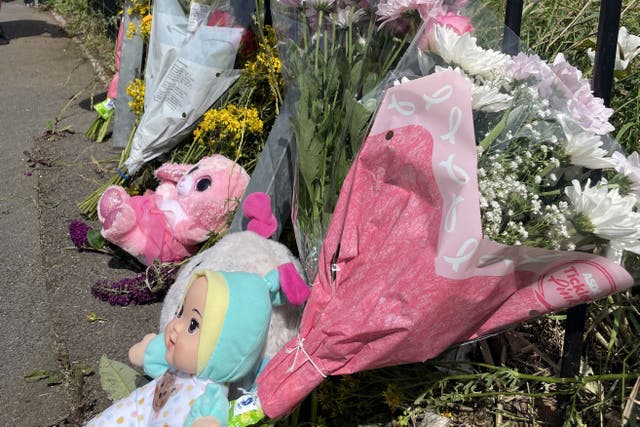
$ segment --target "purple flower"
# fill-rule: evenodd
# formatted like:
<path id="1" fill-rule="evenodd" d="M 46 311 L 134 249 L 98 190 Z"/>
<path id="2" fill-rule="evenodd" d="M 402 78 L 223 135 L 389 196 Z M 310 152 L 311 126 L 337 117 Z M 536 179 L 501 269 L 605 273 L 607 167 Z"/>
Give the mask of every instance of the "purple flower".
<path id="1" fill-rule="evenodd" d="M 69 232 L 70 238 L 75 246 L 79 249 L 88 249 L 90 246 L 87 237 L 88 232 L 92 230 L 92 227 L 80 221 L 75 220 L 70 223 L 69 228 Z"/>
<path id="2" fill-rule="evenodd" d="M 137 305 L 148 304 L 162 300 L 171 284 L 175 281 L 179 265 L 177 264 L 168 264 L 170 265 L 156 266 L 153 265 L 143 272 L 132 278 L 124 278 L 114 282 L 107 280 L 99 280 L 92 287 L 91 291 L 94 296 L 100 300 L 108 302 L 112 305 L 124 306 L 132 304 Z"/>

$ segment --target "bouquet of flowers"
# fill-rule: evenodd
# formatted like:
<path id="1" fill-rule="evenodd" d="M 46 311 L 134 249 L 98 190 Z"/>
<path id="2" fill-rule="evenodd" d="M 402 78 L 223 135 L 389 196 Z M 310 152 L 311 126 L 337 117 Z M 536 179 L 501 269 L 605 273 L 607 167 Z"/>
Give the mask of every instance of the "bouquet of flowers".
<path id="1" fill-rule="evenodd" d="M 386 25 L 416 9 L 425 23 L 393 73 L 396 85 L 388 87 L 364 142 L 346 177 L 320 254 L 319 269 L 301 323 L 299 335 L 272 359 L 258 379 L 257 392 L 266 415 L 276 418 L 287 413 L 325 377 L 432 359 L 453 344 L 484 336 L 519 322 L 625 290 L 634 284 L 631 276 L 623 267 L 628 252 L 639 252 L 640 216 L 637 205 L 638 154 L 626 157 L 606 135 L 614 129 L 608 121 L 612 111 L 593 95 L 586 79 L 560 55 L 550 64 L 533 54 L 505 55 L 493 47 L 503 27 L 489 25 L 478 6 L 464 1 L 389 1 L 381 19 Z"/>
<path id="2" fill-rule="evenodd" d="M 376 104 L 377 89 L 385 76 L 396 65 L 418 24 L 417 16 L 409 19 L 403 25 L 379 27 L 376 14 L 378 2 L 342 0 L 338 1 L 315 1 L 281 0 L 273 5 L 274 22 L 280 42 L 286 91 L 286 101 L 293 104 L 292 124 L 297 170 L 294 179 L 293 213 L 294 229 L 302 263 L 310 281 L 315 277 L 320 247 L 332 214 L 342 182 L 366 132 L 366 128 Z"/>
<path id="3" fill-rule="evenodd" d="M 428 13 L 423 34 L 406 57 L 401 74 L 407 76 L 412 69 L 418 76 L 449 70 L 459 73 L 471 87 L 475 131 L 478 148 L 478 178 L 482 227 L 485 238 L 508 245 L 522 245 L 559 250 L 595 252 L 612 256 L 619 263 L 623 249 L 638 252 L 640 234 L 640 216 L 636 206 L 638 193 L 637 152 L 627 158 L 608 134 L 615 128 L 608 122 L 613 110 L 605 107 L 602 100 L 593 96 L 588 80 L 559 53 L 550 65 L 533 53 L 521 53 L 513 57 L 483 46 L 483 42 L 474 34 L 470 19 L 456 11 L 443 12 L 434 8 Z"/>

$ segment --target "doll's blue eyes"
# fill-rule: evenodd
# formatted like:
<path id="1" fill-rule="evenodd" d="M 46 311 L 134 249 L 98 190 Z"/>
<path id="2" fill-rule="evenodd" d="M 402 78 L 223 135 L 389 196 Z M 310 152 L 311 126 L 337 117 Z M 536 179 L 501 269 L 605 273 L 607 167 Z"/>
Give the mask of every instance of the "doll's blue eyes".
<path id="1" fill-rule="evenodd" d="M 199 328 L 199 322 L 195 319 L 191 319 L 191 321 L 188 328 L 188 332 L 192 334 L 193 333 Z"/>

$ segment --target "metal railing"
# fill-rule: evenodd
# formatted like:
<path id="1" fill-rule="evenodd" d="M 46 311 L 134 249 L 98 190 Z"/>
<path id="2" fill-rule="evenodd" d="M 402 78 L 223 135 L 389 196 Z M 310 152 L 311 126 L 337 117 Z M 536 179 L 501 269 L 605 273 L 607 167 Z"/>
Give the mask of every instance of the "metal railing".
<path id="1" fill-rule="evenodd" d="M 594 95 L 603 99 L 606 106 L 610 105 L 616 55 L 618 34 L 622 4 L 622 0 L 606 0 L 600 2 L 600 9 L 592 86 Z M 567 309 L 564 341 L 560 375 L 566 378 L 576 376 L 579 372 L 583 346 L 583 338 L 587 309 L 586 303 Z M 503 52 L 510 54 L 517 54 L 519 47 L 519 36 L 521 27 L 523 7 L 523 0 L 507 0 L 505 18 L 505 30 L 503 40 Z"/>

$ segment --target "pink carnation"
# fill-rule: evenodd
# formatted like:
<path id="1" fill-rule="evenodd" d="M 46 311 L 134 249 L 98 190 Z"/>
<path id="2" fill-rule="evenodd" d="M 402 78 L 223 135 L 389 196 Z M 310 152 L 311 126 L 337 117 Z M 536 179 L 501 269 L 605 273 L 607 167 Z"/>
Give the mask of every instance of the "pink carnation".
<path id="1" fill-rule="evenodd" d="M 433 17 L 429 22 L 430 25 L 437 24 L 453 29 L 458 35 L 462 35 L 466 33 L 473 32 L 474 28 L 472 24 L 470 19 L 466 16 L 457 14 L 453 12 L 448 12 L 445 14 Z"/>
<path id="2" fill-rule="evenodd" d="M 608 121 L 613 112 L 613 110 L 604 106 L 604 101 L 600 98 L 593 96 L 589 86 L 583 86 L 574 93 L 567 103 L 567 109 L 572 117 L 584 130 L 592 132 L 599 135 L 603 135 L 615 129 Z"/>
<path id="3" fill-rule="evenodd" d="M 557 80 L 561 84 L 556 86 L 561 90 L 562 90 L 567 98 L 571 97 L 572 94 L 584 88 L 589 88 L 591 83 L 586 79 L 582 78 L 582 72 L 571 64 L 567 62 L 563 54 L 558 53 L 551 66 L 552 71 L 556 74 Z"/>
<path id="4" fill-rule="evenodd" d="M 427 17 L 423 16 L 425 23 L 424 33 L 419 40 L 417 45 L 421 50 L 426 51 L 431 50 L 435 43 L 434 40 L 435 39 L 434 28 L 437 25 L 441 27 L 449 28 L 457 34 L 461 36 L 467 33 L 475 31 L 470 19 L 467 16 L 459 15 L 453 12 L 445 12 L 445 13 L 434 15 Z"/>

